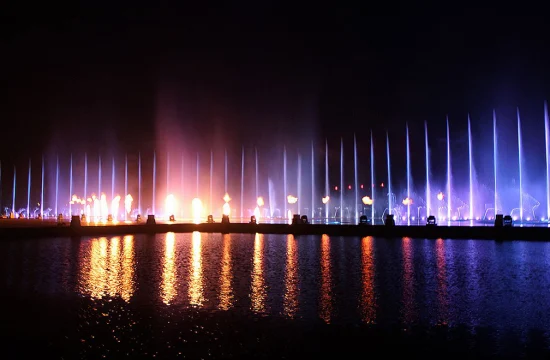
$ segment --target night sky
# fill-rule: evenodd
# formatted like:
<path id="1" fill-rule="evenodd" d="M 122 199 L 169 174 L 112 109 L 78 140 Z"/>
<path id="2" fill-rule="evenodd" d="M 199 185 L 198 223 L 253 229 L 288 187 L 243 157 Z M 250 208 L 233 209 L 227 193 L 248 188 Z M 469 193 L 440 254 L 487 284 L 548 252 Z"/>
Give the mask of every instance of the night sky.
<path id="1" fill-rule="evenodd" d="M 2 11 L 2 82 L 4 92 L 0 114 L 3 123 L 2 140 L 4 149 L 18 149 L 7 156 L 11 162 L 24 162 L 40 153 L 100 151 L 121 153 L 143 151 L 184 143 L 193 150 L 261 145 L 268 148 L 279 144 L 316 143 L 321 151 L 326 138 L 336 152 L 341 136 L 350 145 L 353 133 L 358 134 L 361 156 L 367 157 L 369 129 L 374 131 L 378 153 L 383 152 L 386 129 L 394 139 L 391 151 L 403 153 L 405 121 L 409 123 L 413 149 L 422 150 L 423 123 L 427 119 L 436 151 L 445 137 L 445 116 L 451 121 L 454 146 L 461 147 L 469 112 L 480 145 L 490 133 L 492 110 L 496 108 L 503 130 L 514 128 L 516 106 L 521 108 L 526 136 L 537 135 L 533 152 L 543 147 L 543 105 L 549 94 L 550 74 L 546 67 L 550 64 L 549 39 L 544 17 L 501 17 L 499 8 L 456 8 L 443 17 L 440 10 L 392 3 L 390 8 L 323 7 L 319 5 L 277 5 L 273 2 L 256 2 L 237 6 L 185 7 L 181 5 L 144 7 L 138 4 L 59 7 L 27 8 L 7 8 Z M 404 155 L 394 161 L 404 164 Z"/>

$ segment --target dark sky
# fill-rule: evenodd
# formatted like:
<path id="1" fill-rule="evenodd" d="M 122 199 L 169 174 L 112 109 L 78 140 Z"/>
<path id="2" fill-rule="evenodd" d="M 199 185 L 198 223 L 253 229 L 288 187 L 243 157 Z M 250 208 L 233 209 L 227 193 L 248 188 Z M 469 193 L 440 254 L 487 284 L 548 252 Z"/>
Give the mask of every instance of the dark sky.
<path id="1" fill-rule="evenodd" d="M 499 17 L 500 8 L 425 9 L 392 3 L 389 9 L 310 6 L 264 1 L 229 7 L 142 6 L 133 3 L 87 6 L 28 8 L 7 8 L 2 11 L 2 37 L 1 75 L 3 92 L 0 113 L 3 146 L 17 146 L 24 155 L 54 148 L 80 151 L 99 146 L 116 146 L 127 151 L 151 147 L 159 140 L 159 124 L 168 129 L 175 128 L 190 141 L 209 142 L 228 136 L 238 143 L 271 140 L 292 141 L 291 131 L 313 139 L 338 138 L 356 132 L 394 130 L 404 132 L 404 122 L 408 121 L 414 133 L 426 119 L 440 132 L 447 113 L 453 122 L 465 123 L 467 111 L 471 113 L 473 121 L 488 119 L 494 107 L 504 112 L 519 106 L 527 115 L 541 116 L 543 101 L 549 96 L 550 72 L 549 34 L 544 17 Z"/>

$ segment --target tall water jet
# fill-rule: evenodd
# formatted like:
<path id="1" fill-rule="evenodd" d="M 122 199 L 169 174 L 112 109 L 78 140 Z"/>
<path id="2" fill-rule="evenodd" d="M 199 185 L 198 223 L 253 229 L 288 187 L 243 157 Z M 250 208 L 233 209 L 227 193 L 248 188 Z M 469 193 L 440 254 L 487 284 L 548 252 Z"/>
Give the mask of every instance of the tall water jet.
<path id="1" fill-rule="evenodd" d="M 55 190 L 55 213 L 56 217 L 59 213 L 58 212 L 58 208 L 59 188 L 59 157 L 57 154 L 56 161 L 56 171 Z M 14 190 L 15 188 L 15 168 L 14 170 Z M 14 197 L 15 199 L 15 194 Z"/>
<path id="2" fill-rule="evenodd" d="M 15 209 L 16 191 L 16 168 L 14 165 L 13 180 L 12 199 L 12 213 L 15 214 Z M 57 212 L 57 185 L 56 187 L 56 214 Z"/>
<path id="3" fill-rule="evenodd" d="M 153 179 L 152 184 L 153 182 L 152 197 L 152 214 L 155 215 L 156 215 L 155 207 L 156 205 L 156 152 L 154 152 L 153 155 Z"/>
<path id="4" fill-rule="evenodd" d="M 44 195 L 44 191 L 45 167 L 44 156 L 42 156 L 41 167 L 41 189 L 40 208 L 40 215 L 43 219 L 43 213 Z"/>
<path id="5" fill-rule="evenodd" d="M 470 201 L 469 210 L 469 219 L 472 220 L 474 219 L 474 190 L 473 185 L 474 187 L 473 172 L 473 150 L 472 139 L 471 124 L 470 117 L 468 114 L 468 140 L 469 162 L 469 203 Z"/>
<path id="6" fill-rule="evenodd" d="M 141 199 L 142 181 L 142 175 L 141 156 L 139 151 L 138 156 L 138 214 L 141 214 Z"/>
<path id="7" fill-rule="evenodd" d="M 224 193 L 228 193 L 228 164 L 227 149 L 225 149 L 224 156 Z"/>
<path id="8" fill-rule="evenodd" d="M 26 213 L 27 218 L 30 218 L 30 205 L 31 187 L 31 159 L 29 159 L 28 174 L 28 180 L 27 199 L 27 210 L 26 208 L 27 215 Z"/>
<path id="9" fill-rule="evenodd" d="M 213 175 L 214 169 L 214 161 L 213 152 L 211 149 L 210 156 L 210 170 L 209 189 L 209 203 L 210 207 L 209 208 L 209 212 L 212 213 L 213 211 L 213 179 L 214 173 Z"/>
<path id="10" fill-rule="evenodd" d="M 99 155 L 98 160 L 98 196 L 101 196 L 101 188 L 102 172 L 102 168 L 101 155 Z"/>
<path id="11" fill-rule="evenodd" d="M 199 153 L 197 153 L 196 160 L 196 193 L 195 195 L 197 199 L 199 197 L 199 193 L 200 169 Z M 201 203 L 202 205 L 202 202 Z"/>
<path id="12" fill-rule="evenodd" d="M 315 216 L 315 162 L 314 149 L 314 145 L 312 141 L 311 148 L 311 214 L 312 220 Z"/>
<path id="13" fill-rule="evenodd" d="M 284 146 L 283 149 L 283 198 L 284 208 L 283 217 L 284 219 L 287 215 L 287 200 L 286 198 L 288 194 L 287 193 L 287 161 L 286 146 Z"/>
<path id="14" fill-rule="evenodd" d="M 410 145 L 409 132 L 408 123 L 406 123 L 406 172 L 407 170 L 406 177 L 406 183 L 407 199 L 410 199 L 407 203 L 407 224 L 410 225 L 410 220 L 411 216 L 410 211 L 411 203 L 410 205 L 411 191 L 411 166 L 410 149 Z"/>
<path id="15" fill-rule="evenodd" d="M 357 145 L 356 136 L 354 133 L 354 203 L 355 219 L 356 223 L 358 219 L 358 196 L 359 198 L 358 189 L 358 164 Z"/>
<path id="16" fill-rule="evenodd" d="M 519 175 L 519 200 L 520 220 L 523 220 L 523 170 L 522 163 L 523 159 L 522 148 L 522 143 L 521 126 L 519 108 L 517 108 L 517 124 L 518 146 L 518 153 Z"/>
<path id="17" fill-rule="evenodd" d="M 170 156 L 168 151 L 166 155 L 167 156 L 166 161 L 166 191 L 167 197 L 169 193 L 170 195 Z"/>
<path id="18" fill-rule="evenodd" d="M 88 175 L 88 164 L 87 153 L 85 153 L 84 156 L 84 199 L 87 203 L 87 193 Z"/>
<path id="19" fill-rule="evenodd" d="M 425 146 L 425 163 L 426 185 L 425 193 L 426 201 L 426 216 L 430 216 L 431 206 L 431 201 L 430 178 L 430 172 L 429 151 L 428 130 L 427 121 L 425 121 L 424 124 Z"/>
<path id="20" fill-rule="evenodd" d="M 344 216 L 343 218 L 344 204 L 344 155 L 343 138 L 341 138 L 340 155 L 340 194 L 341 192 L 340 199 L 340 220 L 342 223 Z"/>
<path id="21" fill-rule="evenodd" d="M 386 132 L 386 144 L 387 162 L 388 188 L 388 214 L 392 214 L 393 203 L 392 202 L 392 196 L 391 175 L 391 166 L 390 151 L 389 134 L 390 133 Z"/>
<path id="22" fill-rule="evenodd" d="M 255 186 L 256 200 L 259 196 L 259 176 L 258 157 L 258 152 L 256 147 L 255 149 Z"/>
<path id="23" fill-rule="evenodd" d="M 2 171 L 1 160 L 0 162 L 0 204 L 2 204 L 2 199 L 3 201 L 2 196 Z M 0 209 L 0 213 L 3 212 L 3 209 Z"/>
<path id="24" fill-rule="evenodd" d="M 494 213 L 496 218 L 497 210 L 497 193 L 498 195 L 497 188 L 497 169 L 498 171 L 497 165 L 498 161 L 497 160 L 497 138 L 496 117 L 496 113 L 494 109 L 493 112 L 493 149 L 494 171 Z"/>
<path id="25" fill-rule="evenodd" d="M 245 161 L 245 157 L 244 146 L 242 147 L 241 162 L 241 179 L 240 200 L 240 216 L 242 220 L 244 217 L 244 177 Z"/>
<path id="26" fill-rule="evenodd" d="M 447 221 L 451 221 L 452 214 L 451 209 L 451 200 L 452 196 L 451 191 L 451 164 L 450 141 L 450 136 L 449 123 L 448 116 L 446 120 L 447 126 L 447 134 L 446 138 L 447 146 Z"/>
<path id="27" fill-rule="evenodd" d="M 181 157 L 180 176 L 180 196 L 182 203 L 184 199 L 184 166 L 185 162 L 184 155 L 182 152 Z M 181 218 L 184 218 L 184 206 L 180 206 L 180 210 Z"/>
<path id="28" fill-rule="evenodd" d="M 128 194 L 128 157 L 126 153 L 125 158 L 125 176 L 124 185 L 125 183 L 124 190 L 124 196 L 127 196 Z M 126 211 L 127 214 L 130 211 Z"/>
<path id="29" fill-rule="evenodd" d="M 329 208 L 330 194 L 329 173 L 329 163 L 328 144 L 328 140 L 326 140 L 325 149 L 325 195 L 324 195 L 326 200 L 325 205 L 325 218 L 328 219 L 329 217 Z"/>
<path id="30" fill-rule="evenodd" d="M 545 133 L 545 147 L 546 153 L 545 151 L 546 159 L 546 189 L 547 211 L 547 216 L 550 220 L 550 120 L 549 120 L 547 103 L 545 100 L 544 107 L 544 111 Z"/>
<path id="31" fill-rule="evenodd" d="M 298 154 L 297 161 L 297 196 L 298 198 L 297 203 L 298 207 L 297 210 L 297 214 L 301 214 L 301 195 L 302 197 L 301 190 L 301 158 L 300 154 Z"/>
<path id="32" fill-rule="evenodd" d="M 72 201 L 73 189 L 73 158 L 71 153 L 70 157 L 70 161 L 69 180 L 69 216 L 73 215 L 72 214 Z"/>
<path id="33" fill-rule="evenodd" d="M 115 197 L 115 159 L 113 155 L 112 159 L 111 178 L 111 199 L 114 199 Z M 113 215 L 114 217 L 114 214 Z"/>
<path id="34" fill-rule="evenodd" d="M 371 181 L 371 198 L 372 202 L 371 207 L 371 224 L 374 225 L 375 211 L 375 168 L 374 147 L 372 130 L 371 129 L 370 138 L 370 145 L 371 175 L 370 179 Z"/>

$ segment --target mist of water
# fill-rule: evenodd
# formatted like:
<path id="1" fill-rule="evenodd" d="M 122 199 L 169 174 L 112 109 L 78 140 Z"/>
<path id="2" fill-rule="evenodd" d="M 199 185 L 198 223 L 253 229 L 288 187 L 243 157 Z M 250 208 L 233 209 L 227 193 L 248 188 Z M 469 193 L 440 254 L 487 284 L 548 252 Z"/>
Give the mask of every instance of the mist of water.
<path id="1" fill-rule="evenodd" d="M 152 214 L 155 215 L 156 213 L 156 187 L 156 152 L 154 152 L 153 155 L 153 174 L 152 184 L 153 182 L 152 189 Z"/>
<path id="2" fill-rule="evenodd" d="M 241 162 L 241 176 L 240 203 L 240 216 L 242 220 L 244 217 L 244 179 L 245 161 L 245 157 L 244 146 L 242 147 Z"/>
<path id="3" fill-rule="evenodd" d="M 497 148 L 497 134 L 496 113 L 494 109 L 493 112 L 493 152 L 494 168 L 493 166 L 494 172 L 494 213 L 496 218 L 497 210 L 497 199 L 498 201 L 497 193 L 498 195 L 497 186 L 497 177 L 498 169 L 497 165 L 498 161 Z"/>
<path id="4" fill-rule="evenodd" d="M 138 153 L 138 214 L 140 214 L 142 213 L 141 209 L 141 203 L 142 195 L 141 197 L 142 189 L 142 170 L 141 159 L 141 155 L 142 154 Z"/>
<path id="5" fill-rule="evenodd" d="M 297 161 L 297 199 L 298 197 L 297 204 L 298 208 L 297 209 L 297 214 L 301 214 L 301 198 L 302 194 L 301 189 L 302 185 L 301 172 L 301 156 L 302 155 L 298 154 Z"/>
<path id="6" fill-rule="evenodd" d="M 170 156 L 169 152 L 167 152 L 166 157 L 166 195 L 167 197 L 170 193 Z"/>
<path id="7" fill-rule="evenodd" d="M 314 145 L 312 141 L 311 148 L 311 214 L 312 220 L 315 216 L 315 164 Z"/>
<path id="8" fill-rule="evenodd" d="M 41 188 L 40 207 L 40 214 L 42 218 L 44 215 L 43 210 L 44 198 L 45 170 L 45 163 L 44 156 L 42 156 L 41 167 Z"/>
<path id="9" fill-rule="evenodd" d="M 59 156 L 57 156 L 56 159 L 56 172 L 55 191 L 55 212 L 56 216 L 59 214 L 58 211 L 59 188 Z M 15 200 L 15 169 L 14 171 L 14 194 L 13 196 Z"/>
<path id="10" fill-rule="evenodd" d="M 124 196 L 128 195 L 128 157 L 126 153 L 125 158 L 125 167 L 124 188 Z M 126 214 L 126 211 L 125 212 Z"/>
<path id="11" fill-rule="evenodd" d="M 283 149 L 283 199 L 284 207 L 283 218 L 286 218 L 287 214 L 287 198 L 286 200 L 287 192 L 287 159 L 286 146 L 284 146 Z"/>
<path id="12" fill-rule="evenodd" d="M 69 183 L 69 216 L 73 215 L 72 214 L 72 203 L 73 183 L 73 157 L 71 153 L 70 158 L 70 167 L 69 172 L 70 170 Z M 29 168 L 29 172 L 30 174 L 30 170 Z"/>
<path id="13" fill-rule="evenodd" d="M 199 197 L 199 193 L 200 171 L 200 164 L 199 153 L 197 153 L 196 156 L 196 193 L 195 195 L 198 199 Z"/>
<path id="14" fill-rule="evenodd" d="M 99 154 L 98 161 L 98 197 L 101 197 L 101 192 L 102 168 L 102 164 L 101 157 Z"/>
<path id="15" fill-rule="evenodd" d="M 209 188 L 209 205 L 210 203 L 209 210 L 211 214 L 213 211 L 213 188 L 214 168 L 214 159 L 213 152 L 211 149 L 210 154 L 210 169 Z"/>
<path id="16" fill-rule="evenodd" d="M 114 155 L 112 159 L 111 180 L 111 199 L 114 199 L 115 197 L 115 176 L 116 172 L 115 161 Z M 112 214 L 115 215 L 117 214 Z"/>
<path id="17" fill-rule="evenodd" d="M 227 193 L 228 191 L 228 164 L 227 149 L 225 149 L 224 156 L 224 193 Z"/>
<path id="18" fill-rule="evenodd" d="M 255 188 L 256 198 L 260 197 L 259 196 L 259 171 L 258 156 L 258 152 L 256 147 L 255 150 Z"/>
<path id="19" fill-rule="evenodd" d="M 329 164 L 328 145 L 328 141 L 327 139 L 325 146 L 325 193 L 324 197 L 329 197 L 330 200 L 330 194 L 329 173 Z M 325 216 L 327 220 L 329 217 L 329 205 L 328 200 L 325 204 Z"/>
<path id="20" fill-rule="evenodd" d="M 15 214 L 15 209 L 16 191 L 16 167 L 14 166 L 13 178 L 12 203 L 12 213 Z M 57 193 L 56 195 L 56 214 L 57 212 Z M 56 187 L 57 189 L 57 186 Z"/>
<path id="21" fill-rule="evenodd" d="M 87 200 L 87 193 L 88 175 L 88 162 L 87 153 L 85 153 L 84 156 L 84 199 Z"/>
<path id="22" fill-rule="evenodd" d="M 546 159 L 546 190 L 547 212 L 547 218 L 550 218 L 550 122 L 548 114 L 548 110 L 547 101 L 544 104 L 544 112 L 545 134 L 545 147 L 546 153 L 545 151 Z"/>

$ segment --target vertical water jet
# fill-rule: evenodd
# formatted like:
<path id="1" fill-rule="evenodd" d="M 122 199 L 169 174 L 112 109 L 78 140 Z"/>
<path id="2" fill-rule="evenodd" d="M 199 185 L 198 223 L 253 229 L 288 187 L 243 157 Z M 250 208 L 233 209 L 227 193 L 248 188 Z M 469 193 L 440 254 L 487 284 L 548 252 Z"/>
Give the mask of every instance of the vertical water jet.
<path id="1" fill-rule="evenodd" d="M 451 173 L 452 169 L 451 169 L 450 136 L 449 123 L 448 116 L 446 120 L 447 126 L 447 138 L 446 136 L 447 146 L 447 220 L 450 221 L 452 220 L 451 203 L 452 194 L 451 193 Z"/>
<path id="2" fill-rule="evenodd" d="M 128 194 L 128 157 L 126 153 L 125 158 L 125 169 L 124 192 L 124 196 L 127 196 Z"/>
<path id="3" fill-rule="evenodd" d="M 469 219 L 472 220 L 474 219 L 474 190 L 473 185 L 474 187 L 473 170 L 473 146 L 472 141 L 471 122 L 469 114 L 468 117 L 468 135 L 469 167 L 469 203 L 470 201 L 469 209 Z"/>
<path id="4" fill-rule="evenodd" d="M 101 188 L 102 172 L 102 168 L 101 155 L 99 155 L 98 160 L 98 197 L 101 197 Z"/>
<path id="5" fill-rule="evenodd" d="M 386 132 L 386 147 L 387 159 L 387 163 L 388 187 L 387 185 L 388 191 L 388 212 L 391 216 L 393 207 L 392 198 L 391 175 L 391 168 L 390 149 L 389 134 L 390 133 Z"/>
<path id="6" fill-rule="evenodd" d="M 199 184 L 200 176 L 199 178 L 200 170 L 199 153 L 197 153 L 196 158 L 196 192 L 195 197 L 198 198 L 199 196 Z"/>
<path id="7" fill-rule="evenodd" d="M 244 217 L 244 179 L 245 161 L 245 157 L 244 146 L 242 147 L 241 160 L 241 179 L 240 200 L 240 212 L 241 222 Z"/>
<path id="8" fill-rule="evenodd" d="M 28 180 L 27 199 L 27 208 L 26 210 L 27 214 L 27 218 L 30 218 L 30 206 L 31 188 L 31 159 L 29 159 L 28 174 Z"/>
<path id="9" fill-rule="evenodd" d="M 115 198 L 115 177 L 116 171 L 115 162 L 115 158 L 113 155 L 112 159 L 111 178 L 111 200 Z M 115 214 L 112 215 L 115 216 Z"/>
<path id="10" fill-rule="evenodd" d="M 213 152 L 211 149 L 210 154 L 210 170 L 209 189 L 209 209 L 210 213 L 213 213 L 213 179 L 214 173 L 213 175 L 214 169 L 214 161 Z"/>
<path id="11" fill-rule="evenodd" d="M 180 176 L 180 197 L 183 204 L 184 201 L 184 155 L 182 152 L 181 157 Z M 181 218 L 184 218 L 184 206 L 180 206 L 180 212 Z"/>
<path id="12" fill-rule="evenodd" d="M 155 215 L 156 215 L 156 168 L 156 152 L 153 152 L 153 174 L 152 185 L 153 183 L 152 190 L 152 214 Z"/>
<path id="13" fill-rule="evenodd" d="M 427 121 L 425 121 L 424 124 L 425 146 L 425 167 L 426 187 L 425 191 L 426 203 L 426 215 L 427 217 L 431 215 L 431 200 L 430 177 L 430 172 L 429 151 L 428 130 Z"/>
<path id="14" fill-rule="evenodd" d="M 41 168 L 41 189 L 40 208 L 40 214 L 43 219 L 44 214 L 43 214 L 44 194 L 44 187 L 45 171 L 44 155 L 42 155 Z"/>
<path id="15" fill-rule="evenodd" d="M 517 108 L 517 125 L 518 147 L 518 153 L 519 175 L 519 207 L 520 213 L 519 217 L 522 222 L 523 219 L 523 170 L 522 163 L 523 159 L 522 148 L 522 143 L 521 126 L 519 108 Z"/>
<path id="16" fill-rule="evenodd" d="M 283 149 L 283 196 L 284 210 L 282 218 L 284 218 L 283 219 L 287 217 L 287 188 L 287 161 L 286 146 L 284 146 Z"/>
<path id="17" fill-rule="evenodd" d="M 138 153 L 138 214 L 141 214 L 141 202 L 142 184 L 142 172 L 141 155 L 139 151 Z"/>
<path id="18" fill-rule="evenodd" d="M 312 221 L 315 216 L 315 166 L 314 145 L 312 140 L 311 149 L 311 213 Z"/>
<path id="19" fill-rule="evenodd" d="M 344 209 L 344 155 L 343 138 L 341 138 L 340 155 L 340 222 L 342 222 L 344 217 L 343 213 Z"/>
<path id="20" fill-rule="evenodd" d="M 15 216 L 15 209 L 16 191 L 16 168 L 14 165 L 13 179 L 12 198 L 12 212 Z M 56 185 L 56 215 L 57 213 L 57 183 Z"/>
<path id="21" fill-rule="evenodd" d="M 355 220 L 356 224 L 358 220 L 358 188 L 359 190 L 358 183 L 358 162 L 357 145 L 356 134 L 354 134 L 354 202 Z"/>
<path id="22" fill-rule="evenodd" d="M 496 117 L 496 113 L 494 109 L 493 112 L 493 145 L 494 175 L 494 213 L 496 218 L 497 210 L 497 199 L 498 201 L 497 193 L 498 195 L 497 188 L 497 176 L 498 170 L 497 166 L 498 160 L 497 162 L 498 157 L 497 150 L 497 138 Z"/>
<path id="23" fill-rule="evenodd" d="M 88 174 L 88 164 L 87 153 L 85 153 L 84 156 L 84 199 L 87 203 L 87 192 Z"/>
<path id="24" fill-rule="evenodd" d="M 375 220 L 375 189 L 376 191 L 375 184 L 375 165 L 374 167 L 375 162 L 374 151 L 373 134 L 371 129 L 370 136 L 370 148 L 371 172 L 370 176 L 371 184 L 370 189 L 371 187 L 371 198 L 372 202 L 371 207 L 371 224 L 374 225 L 375 223 L 374 218 Z"/>
<path id="25" fill-rule="evenodd" d="M 224 154 L 224 194 L 227 193 L 228 193 L 228 164 L 227 149 L 225 149 Z"/>
<path id="26" fill-rule="evenodd" d="M 545 146 L 546 168 L 546 190 L 547 212 L 547 219 L 550 219 L 550 122 L 548 114 L 548 108 L 546 100 L 544 103 L 544 112 L 545 134 Z"/>
<path id="27" fill-rule="evenodd" d="M 323 196 L 327 197 L 327 200 L 325 204 L 325 217 L 328 221 L 329 215 L 329 208 L 330 194 L 329 173 L 329 163 L 328 144 L 328 140 L 326 140 L 325 149 L 325 195 Z"/>
<path id="28" fill-rule="evenodd" d="M 170 193 L 170 157 L 169 152 L 167 152 L 166 157 L 166 195 L 167 197 Z M 166 214 L 169 215 L 171 214 Z"/>
<path id="29" fill-rule="evenodd" d="M 70 160 L 69 179 L 69 216 L 72 216 L 72 205 L 73 185 L 73 157 L 71 152 L 70 156 Z"/>
<path id="30" fill-rule="evenodd" d="M 298 208 L 297 209 L 297 214 L 301 214 L 301 195 L 302 197 L 301 190 L 301 156 L 298 152 L 297 161 L 297 199 L 298 197 L 297 204 Z"/>
<path id="31" fill-rule="evenodd" d="M 58 211 L 59 185 L 59 155 L 57 155 L 56 158 L 56 171 L 55 190 L 55 216 L 59 215 Z M 15 188 L 15 167 L 14 169 L 14 190 Z M 14 198 L 15 200 L 15 196 L 14 194 Z"/>
<path id="32" fill-rule="evenodd" d="M 406 179 L 406 183 L 407 199 L 411 198 L 411 168 L 410 149 L 410 145 L 409 132 L 408 123 L 406 123 L 406 172 L 407 170 Z M 410 217 L 411 219 L 410 209 L 411 205 L 410 204 L 410 200 L 407 203 L 407 224 L 410 225 Z"/>
<path id="33" fill-rule="evenodd" d="M 256 200 L 259 196 L 259 171 L 258 156 L 258 152 L 256 147 L 255 149 L 255 186 Z"/>

